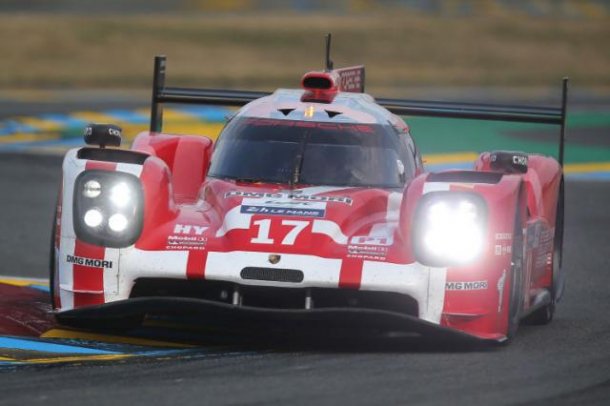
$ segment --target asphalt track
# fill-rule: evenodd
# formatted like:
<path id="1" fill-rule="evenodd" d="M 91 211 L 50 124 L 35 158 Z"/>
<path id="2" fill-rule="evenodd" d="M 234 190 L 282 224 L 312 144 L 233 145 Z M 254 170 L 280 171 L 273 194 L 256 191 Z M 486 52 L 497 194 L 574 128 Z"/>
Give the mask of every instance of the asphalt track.
<path id="1" fill-rule="evenodd" d="M 14 368 L 0 371 L 0 405 L 59 404 L 65 405 L 120 404 L 140 405 L 163 404 L 526 404 L 607 404 L 610 400 L 610 287 L 610 261 L 607 256 L 610 237 L 610 187 L 605 182 L 567 182 L 565 265 L 569 271 L 568 289 L 552 324 L 544 327 L 522 326 L 515 340 L 505 348 L 457 348 L 412 341 L 400 346 L 386 344 L 292 345 L 288 342 L 278 348 L 243 347 L 239 352 L 206 352 L 180 359 L 142 359 L 127 361 Z M 0 155 L 0 274 L 45 277 L 51 215 L 59 180 L 60 158 L 46 156 Z"/>

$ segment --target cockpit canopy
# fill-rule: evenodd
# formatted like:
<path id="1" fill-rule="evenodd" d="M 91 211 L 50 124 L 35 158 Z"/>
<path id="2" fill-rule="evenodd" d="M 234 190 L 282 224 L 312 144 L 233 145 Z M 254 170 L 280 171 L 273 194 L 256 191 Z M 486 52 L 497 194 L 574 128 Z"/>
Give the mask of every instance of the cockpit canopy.
<path id="1" fill-rule="evenodd" d="M 401 144 L 399 133 L 390 125 L 351 123 L 339 123 L 245 117 L 236 116 L 223 130 L 217 142 L 209 172 L 211 177 L 244 181 L 285 184 L 397 188 L 402 187 L 407 179 L 413 177 L 412 169 L 414 165 L 406 160 L 412 159 Z"/>

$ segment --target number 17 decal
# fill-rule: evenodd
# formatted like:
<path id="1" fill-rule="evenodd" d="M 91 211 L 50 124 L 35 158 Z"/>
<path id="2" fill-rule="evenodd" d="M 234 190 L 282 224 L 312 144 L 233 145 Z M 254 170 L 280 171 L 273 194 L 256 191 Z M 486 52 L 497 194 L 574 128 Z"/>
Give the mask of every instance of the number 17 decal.
<path id="1" fill-rule="evenodd" d="M 289 226 L 293 228 L 286 234 L 281 243 L 283 245 L 294 245 L 295 242 L 300 233 L 311 223 L 307 221 L 289 220 L 282 220 L 282 226 Z M 269 237 L 271 225 L 271 219 L 264 219 L 262 220 L 258 220 L 253 222 L 254 225 L 258 226 L 258 233 L 256 237 L 251 239 L 251 243 L 260 244 L 274 244 L 275 240 Z"/>

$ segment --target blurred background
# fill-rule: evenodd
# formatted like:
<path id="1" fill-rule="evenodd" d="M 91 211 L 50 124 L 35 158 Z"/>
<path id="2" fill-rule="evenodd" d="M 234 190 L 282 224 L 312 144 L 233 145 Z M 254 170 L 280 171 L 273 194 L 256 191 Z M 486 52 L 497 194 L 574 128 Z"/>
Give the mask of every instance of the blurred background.
<path id="1" fill-rule="evenodd" d="M 366 63 L 369 89 L 403 93 L 412 87 L 437 86 L 528 88 L 557 85 L 562 76 L 569 75 L 579 89 L 610 90 L 610 0 L 338 0 L 334 1 L 274 0 L 104 0 L 1 0 L 0 43 L 4 54 L 0 86 L 11 89 L 36 88 L 145 88 L 149 87 L 152 55 L 162 53 L 169 57 L 172 82 L 179 84 L 225 87 L 250 87 L 270 89 L 280 86 L 296 86 L 303 71 L 322 67 L 324 33 L 334 33 L 333 56 L 338 64 Z"/>
<path id="2" fill-rule="evenodd" d="M 87 121 L 115 121 L 125 127 L 128 138 L 147 127 L 153 56 L 161 53 L 168 56 L 168 85 L 271 90 L 277 87 L 297 87 L 303 72 L 323 67 L 325 33 L 333 32 L 332 58 L 336 67 L 365 63 L 367 70 L 367 90 L 371 95 L 436 100 L 466 100 L 555 105 L 559 104 L 561 78 L 570 76 L 570 143 L 568 162 L 610 162 L 608 104 L 610 96 L 610 0 L 338 0 L 334 1 L 276 0 L 104 0 L 0 0 L 0 46 L 3 55 L 0 73 L 0 150 L 42 149 L 58 150 L 80 143 L 80 132 Z M 533 126 L 457 122 L 413 118 L 411 124 L 425 153 L 472 152 L 487 148 L 509 147 L 555 154 L 554 129 L 535 131 Z M 222 126 L 226 110 L 205 108 L 172 110 L 166 117 L 166 131 L 215 135 Z M 455 132 L 476 134 L 467 147 Z M 527 141 L 526 145 L 515 144 L 514 140 Z"/>

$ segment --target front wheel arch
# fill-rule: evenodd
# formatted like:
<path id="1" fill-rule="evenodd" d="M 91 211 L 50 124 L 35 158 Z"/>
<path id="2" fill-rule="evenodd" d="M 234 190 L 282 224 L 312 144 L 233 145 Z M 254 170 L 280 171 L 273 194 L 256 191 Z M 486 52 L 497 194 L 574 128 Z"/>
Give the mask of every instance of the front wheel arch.
<path id="1" fill-rule="evenodd" d="M 523 277 L 524 253 L 523 219 L 526 214 L 525 206 L 522 204 L 525 191 L 523 185 L 521 185 L 516 205 L 513 232 L 513 238 L 510 277 L 509 300 L 509 306 L 506 330 L 507 341 L 512 340 L 518 329 L 522 312 L 523 304 Z"/>
<path id="2" fill-rule="evenodd" d="M 552 274 L 552 280 L 550 288 L 551 297 L 550 302 L 544 305 L 530 314 L 524 321 L 528 324 L 533 325 L 543 325 L 548 324 L 553 320 L 557 303 L 562 296 L 565 284 L 565 275 L 562 269 L 563 256 L 564 216 L 564 181 L 562 177 L 560 185 L 558 196 L 556 212 L 555 231 L 552 262 L 553 263 Z"/>

